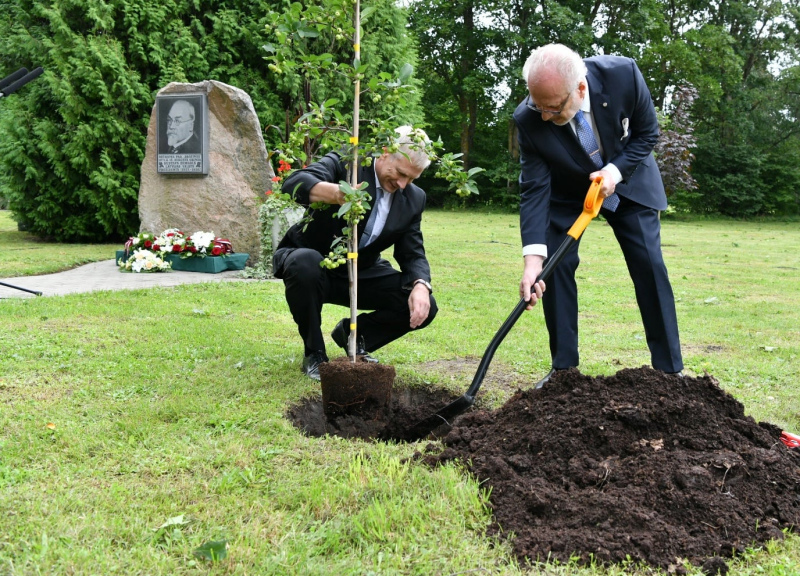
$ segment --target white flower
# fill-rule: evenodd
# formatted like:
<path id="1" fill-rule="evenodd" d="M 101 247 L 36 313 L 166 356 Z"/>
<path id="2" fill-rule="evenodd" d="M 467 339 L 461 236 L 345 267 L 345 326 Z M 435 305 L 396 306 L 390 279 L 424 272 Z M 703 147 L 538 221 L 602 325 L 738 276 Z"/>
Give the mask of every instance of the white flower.
<path id="1" fill-rule="evenodd" d="M 155 272 L 169 270 L 171 267 L 170 263 L 163 260 L 156 254 L 146 249 L 136 249 L 126 262 L 120 261 L 119 266 L 124 270 L 129 270 L 133 272 Z"/>
<path id="2" fill-rule="evenodd" d="M 200 252 L 205 253 L 214 241 L 215 237 L 214 232 L 206 232 L 198 231 L 191 235 L 190 240 L 194 245 Z"/>
<path id="3" fill-rule="evenodd" d="M 183 246 L 185 240 L 183 235 L 179 229 L 171 228 L 162 232 L 154 242 L 160 247 L 162 251 L 171 252 L 172 246 L 176 244 Z"/>

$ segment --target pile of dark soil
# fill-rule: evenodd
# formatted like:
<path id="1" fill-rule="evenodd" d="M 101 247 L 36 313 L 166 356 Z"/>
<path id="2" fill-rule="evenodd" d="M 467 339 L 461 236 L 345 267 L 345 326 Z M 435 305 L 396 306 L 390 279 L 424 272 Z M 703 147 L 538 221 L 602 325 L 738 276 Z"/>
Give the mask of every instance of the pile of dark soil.
<path id="1" fill-rule="evenodd" d="M 728 558 L 752 545 L 784 537 L 780 529 L 800 527 L 800 456 L 780 443 L 780 428 L 745 417 L 743 406 L 720 388 L 714 378 L 680 378 L 645 368 L 623 370 L 613 376 L 592 378 L 571 370 L 557 373 L 544 389 L 519 391 L 497 411 L 476 410 L 460 417 L 444 440 L 445 451 L 422 456 L 430 464 L 459 460 L 491 491 L 490 500 L 494 515 L 492 534 L 514 534 L 513 549 L 520 561 L 554 559 L 565 562 L 577 555 L 584 562 L 616 563 L 630 560 L 681 572 L 680 561 L 687 560 L 711 573 L 726 573 L 727 567 L 722 558 Z"/>

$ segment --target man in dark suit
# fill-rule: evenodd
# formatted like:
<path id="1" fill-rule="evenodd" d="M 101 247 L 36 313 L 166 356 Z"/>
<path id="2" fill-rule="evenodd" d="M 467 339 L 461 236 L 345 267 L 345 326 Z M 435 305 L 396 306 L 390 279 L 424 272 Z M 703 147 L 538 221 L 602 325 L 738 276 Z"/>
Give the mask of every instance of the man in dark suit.
<path id="1" fill-rule="evenodd" d="M 661 250 L 659 212 L 668 206 L 662 180 L 652 152 L 659 135 L 656 112 L 643 77 L 633 60 L 610 55 L 584 59 L 564 45 L 552 44 L 534 50 L 522 70 L 530 93 L 515 111 L 521 157 L 520 194 L 520 216 L 524 266 L 519 295 L 526 300 L 548 254 L 554 252 L 581 211 L 591 180 L 602 175 L 603 215 L 612 228 L 622 250 L 634 287 L 654 368 L 670 373 L 680 373 L 683 368 L 674 298 Z M 556 370 L 578 366 L 578 298 L 575 274 L 580 259 L 576 248 L 562 261 L 548 281 L 542 301 L 550 342 L 552 369 L 536 386 L 543 386 Z M 603 303 L 613 306 L 617 296 L 609 293 Z"/>
<path id="2" fill-rule="evenodd" d="M 425 191 L 411 183 L 431 163 L 426 150 L 414 142 L 429 142 L 423 132 L 405 125 L 397 130 L 399 149 L 393 153 L 386 151 L 368 167 L 361 167 L 358 182 L 368 182 L 368 193 L 372 196 L 371 208 L 358 225 L 358 309 L 372 311 L 359 314 L 356 325 L 357 353 L 368 361 L 376 361 L 370 354 L 412 330 L 426 327 L 435 317 L 437 309 L 432 293 L 429 263 L 426 258 L 420 224 L 426 201 Z M 306 207 L 312 219 L 305 229 L 302 221 L 289 229 L 273 255 L 274 275 L 284 280 L 286 299 L 305 346 L 302 371 L 311 378 L 319 379 L 319 364 L 328 361 L 321 328 L 321 313 L 324 302 L 350 306 L 349 285 L 346 265 L 330 270 L 320 266 L 335 239 L 341 236 L 345 221 L 334 216 L 344 199 L 338 183 L 347 180 L 347 166 L 337 153 L 330 153 L 317 162 L 290 175 L 281 187 L 283 191 L 294 195 L 297 202 Z M 350 317 L 340 320 L 331 334 L 334 342 L 346 352 L 350 329 Z M 401 271 L 396 270 L 381 256 L 381 252 L 391 247 Z M 325 210 L 313 210 L 308 206 L 316 201 L 334 205 Z"/>
<path id="3" fill-rule="evenodd" d="M 202 148 L 200 140 L 194 130 L 195 116 L 195 109 L 193 105 L 186 100 L 177 100 L 173 104 L 168 113 L 167 120 L 167 138 L 168 152 L 176 154 L 197 154 L 201 153 Z"/>

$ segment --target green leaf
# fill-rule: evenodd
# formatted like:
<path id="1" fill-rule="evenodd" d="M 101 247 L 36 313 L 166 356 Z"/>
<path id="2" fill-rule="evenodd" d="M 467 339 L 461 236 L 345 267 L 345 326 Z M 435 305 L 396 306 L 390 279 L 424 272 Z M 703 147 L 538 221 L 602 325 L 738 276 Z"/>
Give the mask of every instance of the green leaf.
<path id="1" fill-rule="evenodd" d="M 399 80 L 404 84 L 413 74 L 414 69 L 412 65 L 407 63 L 402 66 L 399 75 Z"/>
<path id="2" fill-rule="evenodd" d="M 156 531 L 169 528 L 175 526 L 180 526 L 189 524 L 191 521 L 184 515 L 168 518 L 162 525 L 157 528 L 153 529 L 153 531 Z"/>
<path id="3" fill-rule="evenodd" d="M 205 543 L 193 551 L 193 554 L 196 558 L 213 562 L 225 559 L 227 556 L 227 543 L 224 539 L 220 541 L 210 541 Z"/>
<path id="4" fill-rule="evenodd" d="M 352 202 L 345 202 L 340 208 L 337 214 L 337 216 L 341 218 L 342 217 L 350 211 L 352 204 Z"/>
<path id="5" fill-rule="evenodd" d="M 360 16 L 361 16 L 362 23 L 367 20 L 369 19 L 369 18 L 375 10 L 375 6 L 367 6 L 362 9 L 361 12 Z"/>

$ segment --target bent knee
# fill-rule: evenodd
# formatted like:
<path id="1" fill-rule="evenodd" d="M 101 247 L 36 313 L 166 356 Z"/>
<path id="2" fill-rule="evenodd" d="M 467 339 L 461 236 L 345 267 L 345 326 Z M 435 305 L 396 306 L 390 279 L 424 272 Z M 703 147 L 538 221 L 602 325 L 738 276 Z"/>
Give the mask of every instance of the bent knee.
<path id="1" fill-rule="evenodd" d="M 320 264 L 323 258 L 321 254 L 315 250 L 303 248 L 300 248 L 293 251 L 286 259 L 284 265 L 284 276 L 286 279 L 301 280 L 316 280 L 324 272 Z"/>
<path id="2" fill-rule="evenodd" d="M 432 295 L 430 298 L 430 307 L 428 315 L 426 319 L 418 328 L 419 329 L 427 327 L 435 318 L 438 312 L 438 307 L 435 300 Z"/>

